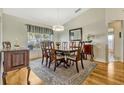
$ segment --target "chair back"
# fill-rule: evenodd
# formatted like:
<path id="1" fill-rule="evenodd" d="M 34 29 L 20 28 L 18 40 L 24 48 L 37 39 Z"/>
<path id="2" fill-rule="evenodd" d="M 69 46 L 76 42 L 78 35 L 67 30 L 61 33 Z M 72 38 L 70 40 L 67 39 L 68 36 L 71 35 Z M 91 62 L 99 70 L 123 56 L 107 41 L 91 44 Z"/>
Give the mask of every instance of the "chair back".
<path id="1" fill-rule="evenodd" d="M 74 41 L 70 41 L 69 44 L 69 48 L 73 50 L 74 49 L 76 48 L 76 42 Z"/>
<path id="2" fill-rule="evenodd" d="M 82 47 L 84 43 L 80 41 L 78 45 L 78 49 L 76 55 L 76 59 L 77 61 L 81 60 L 82 55 L 83 47 Z"/>
<path id="3" fill-rule="evenodd" d="M 68 47 L 68 42 L 62 42 L 62 49 L 67 49 Z"/>
<path id="4" fill-rule="evenodd" d="M 52 41 L 43 41 L 42 43 L 41 41 L 41 46 L 42 54 L 46 54 L 46 55 L 51 52 L 51 49 L 54 49 L 54 42 Z"/>
<path id="5" fill-rule="evenodd" d="M 56 53 L 55 49 L 51 49 L 50 52 L 50 59 L 51 61 L 56 60 Z"/>
<path id="6" fill-rule="evenodd" d="M 48 48 L 53 49 L 55 48 L 55 45 L 53 41 L 50 41 L 52 42 L 48 42 L 50 43 L 50 47 Z"/>
<path id="7" fill-rule="evenodd" d="M 6 42 L 2 42 L 3 48 L 4 49 L 11 49 L 11 43 L 8 41 L 4 41 Z"/>
<path id="8" fill-rule="evenodd" d="M 44 41 L 42 42 L 41 43 L 41 49 L 50 49 L 54 48 L 54 42 L 52 41 Z"/>

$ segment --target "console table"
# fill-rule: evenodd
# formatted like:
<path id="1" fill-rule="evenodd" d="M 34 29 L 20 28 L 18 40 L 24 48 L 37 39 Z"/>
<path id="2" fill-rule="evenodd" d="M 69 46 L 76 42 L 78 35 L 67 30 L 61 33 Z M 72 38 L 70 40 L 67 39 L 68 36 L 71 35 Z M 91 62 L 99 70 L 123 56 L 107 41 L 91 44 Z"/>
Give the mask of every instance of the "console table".
<path id="1" fill-rule="evenodd" d="M 7 50 L 3 50 L 1 51 L 3 56 L 3 75 L 2 76 L 3 80 L 3 84 L 8 84 L 6 82 L 6 78 L 7 72 L 19 69 L 20 70 L 22 68 L 27 67 L 28 71 L 27 76 L 27 84 L 29 85 L 30 84 L 29 77 L 30 73 L 29 60 L 29 50 L 27 49 L 22 49 L 18 50 L 20 49 L 16 50 L 11 49 Z"/>
<path id="2" fill-rule="evenodd" d="M 91 44 L 86 44 L 85 43 L 84 48 L 85 59 L 87 59 L 87 55 L 91 55 L 91 61 L 93 61 L 94 54 L 93 51 L 93 45 Z"/>

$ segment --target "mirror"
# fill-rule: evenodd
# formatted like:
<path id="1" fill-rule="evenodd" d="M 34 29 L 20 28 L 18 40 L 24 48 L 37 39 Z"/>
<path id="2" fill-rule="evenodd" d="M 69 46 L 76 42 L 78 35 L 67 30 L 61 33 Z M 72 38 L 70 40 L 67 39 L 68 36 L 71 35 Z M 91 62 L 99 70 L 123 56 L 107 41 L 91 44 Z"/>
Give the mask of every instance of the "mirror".
<path id="1" fill-rule="evenodd" d="M 77 28 L 75 29 L 70 29 L 69 32 L 69 37 L 70 41 L 82 41 L 82 28 Z"/>

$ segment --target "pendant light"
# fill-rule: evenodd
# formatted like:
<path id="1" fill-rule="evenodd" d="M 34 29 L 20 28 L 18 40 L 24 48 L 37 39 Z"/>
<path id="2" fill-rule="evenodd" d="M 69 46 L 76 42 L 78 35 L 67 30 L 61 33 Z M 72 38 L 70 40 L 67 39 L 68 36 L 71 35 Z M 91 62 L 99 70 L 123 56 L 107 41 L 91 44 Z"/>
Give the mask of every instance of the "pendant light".
<path id="1" fill-rule="evenodd" d="M 64 26 L 59 24 L 61 23 L 59 22 L 60 18 L 59 13 L 59 9 L 57 9 L 57 21 L 58 19 L 57 24 L 52 26 L 53 31 L 64 31 Z"/>

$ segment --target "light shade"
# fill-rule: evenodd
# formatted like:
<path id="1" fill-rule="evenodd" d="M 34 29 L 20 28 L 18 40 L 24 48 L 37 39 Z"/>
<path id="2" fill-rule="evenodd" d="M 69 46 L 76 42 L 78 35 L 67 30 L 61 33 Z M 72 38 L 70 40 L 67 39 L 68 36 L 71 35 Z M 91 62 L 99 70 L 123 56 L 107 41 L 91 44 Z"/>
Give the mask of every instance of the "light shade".
<path id="1" fill-rule="evenodd" d="M 55 25 L 52 27 L 54 31 L 64 31 L 64 26 L 60 25 Z"/>

